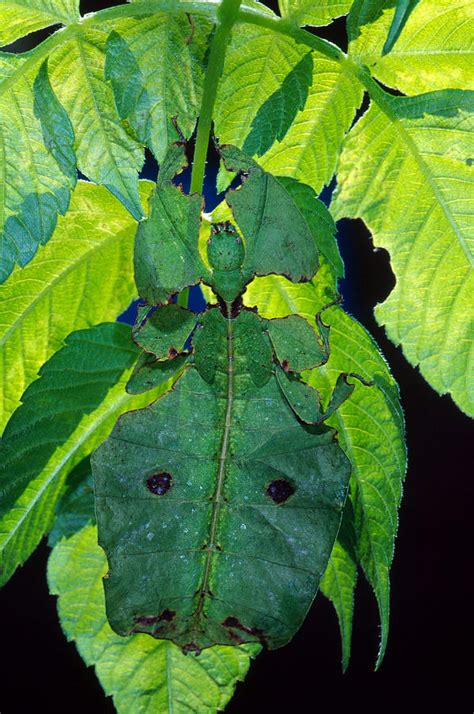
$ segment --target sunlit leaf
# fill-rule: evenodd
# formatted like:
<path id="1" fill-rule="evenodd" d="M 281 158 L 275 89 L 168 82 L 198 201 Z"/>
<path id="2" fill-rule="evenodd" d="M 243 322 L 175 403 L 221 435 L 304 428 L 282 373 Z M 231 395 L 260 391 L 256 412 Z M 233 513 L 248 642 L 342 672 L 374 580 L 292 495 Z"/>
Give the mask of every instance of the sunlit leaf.
<path id="1" fill-rule="evenodd" d="M 54 354 L 41 370 L 39 379 L 29 386 L 22 398 L 22 404 L 14 413 L 6 426 L 0 446 L 0 584 L 5 583 L 19 565 L 24 563 L 51 525 L 56 503 L 64 484 L 67 473 L 96 447 L 108 433 L 117 416 L 128 409 L 144 405 L 151 400 L 153 392 L 141 397 L 130 397 L 125 391 L 124 387 L 139 351 L 131 340 L 129 327 L 116 323 L 105 323 L 95 327 L 71 334 L 62 350 Z"/>
<path id="2" fill-rule="evenodd" d="M 473 270 L 473 183 L 472 140 L 474 93 L 455 90 L 432 93 L 412 98 L 395 98 L 374 89 L 376 103 L 350 133 L 341 156 L 334 215 L 363 218 L 373 235 L 374 243 L 388 249 L 397 283 L 387 300 L 376 308 L 375 315 L 395 344 L 401 344 L 406 357 L 414 365 L 419 365 L 421 373 L 440 394 L 449 393 L 465 413 L 474 413 L 473 372 L 473 326 L 470 316 L 474 289 Z"/>

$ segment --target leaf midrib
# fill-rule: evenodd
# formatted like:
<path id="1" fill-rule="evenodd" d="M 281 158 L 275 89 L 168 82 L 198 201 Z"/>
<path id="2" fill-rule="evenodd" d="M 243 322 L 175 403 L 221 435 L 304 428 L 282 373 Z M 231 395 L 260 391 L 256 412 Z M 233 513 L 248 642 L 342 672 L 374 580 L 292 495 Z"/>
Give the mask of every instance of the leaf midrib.
<path id="1" fill-rule="evenodd" d="M 118 243 L 121 237 L 123 238 L 122 234 L 126 233 L 130 229 L 124 228 L 117 234 L 111 234 L 110 237 L 99 243 L 95 243 L 92 249 L 88 250 L 72 263 L 68 263 L 68 267 L 64 269 L 61 273 L 55 276 L 51 282 L 46 284 L 43 289 L 38 292 L 25 310 L 20 315 L 16 321 L 11 325 L 0 339 L 0 347 L 3 347 L 10 335 L 18 329 L 22 322 L 41 300 L 46 297 L 54 290 L 54 286 L 68 276 L 70 272 L 74 270 L 84 262 L 109 243 Z"/>
<path id="2" fill-rule="evenodd" d="M 39 503 L 44 493 L 54 480 L 60 473 L 63 468 L 71 459 L 78 450 L 87 440 L 103 423 L 112 414 L 125 403 L 130 400 L 130 396 L 126 392 L 115 401 L 111 402 L 110 407 L 101 412 L 97 420 L 92 420 L 88 429 L 82 434 L 81 438 L 77 440 L 77 433 L 81 426 L 80 422 L 65 443 L 67 444 L 72 442 L 71 447 L 67 450 L 63 457 L 53 468 L 49 476 L 45 478 L 39 490 L 36 492 L 34 497 L 24 509 L 23 513 L 17 520 L 13 529 L 8 533 L 7 538 L 0 543 L 0 553 L 5 549 L 14 537 L 16 533 L 35 506 Z M 54 459 L 55 451 L 50 458 L 42 471 L 31 483 L 34 483 L 49 466 Z M 11 511 L 4 515 L 7 516 Z"/>

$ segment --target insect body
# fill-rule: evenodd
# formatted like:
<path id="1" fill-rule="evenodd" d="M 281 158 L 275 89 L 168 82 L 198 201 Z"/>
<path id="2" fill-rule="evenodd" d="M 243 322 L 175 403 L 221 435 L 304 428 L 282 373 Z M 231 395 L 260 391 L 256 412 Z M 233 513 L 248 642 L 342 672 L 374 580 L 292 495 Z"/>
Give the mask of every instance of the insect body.
<path id="1" fill-rule="evenodd" d="M 328 330 L 319 318 L 313 327 L 299 316 L 267 320 L 241 303 L 245 286 L 257 272 L 271 273 L 273 262 L 281 263 L 281 245 L 261 247 L 262 215 L 253 233 L 252 218 L 245 214 L 245 201 L 257 203 L 263 175 L 265 196 L 272 196 L 267 175 L 256 173 L 257 182 L 250 192 L 229 199 L 244 239 L 232 223 L 214 224 L 207 248 L 208 267 L 194 256 L 194 265 L 179 274 L 194 274 L 213 288 L 218 302 L 198 316 L 174 304 L 163 305 L 140 320 L 134 336 L 145 352 L 130 383 L 130 389 L 142 389 L 146 375 L 147 385 L 163 381 L 163 365 L 181 360 L 177 368 L 181 375 L 171 390 L 148 407 L 122 416 L 108 439 L 96 451 L 93 460 L 100 542 L 108 554 L 109 574 L 105 584 L 108 617 L 113 628 L 123 636 L 137 631 L 172 640 L 185 650 L 197 652 L 214 644 L 263 643 L 274 649 L 286 643 L 298 629 L 314 597 L 338 531 L 351 467 L 336 439 L 336 432 L 321 423 L 353 389 L 342 376 L 338 382 L 328 412 L 322 409 L 317 392 L 300 380 L 300 372 L 320 366 L 328 357 Z M 288 272 L 312 271 L 318 256 L 289 256 Z M 164 276 L 162 264 L 151 272 Z M 161 289 L 156 283 L 151 287 L 155 293 Z"/>

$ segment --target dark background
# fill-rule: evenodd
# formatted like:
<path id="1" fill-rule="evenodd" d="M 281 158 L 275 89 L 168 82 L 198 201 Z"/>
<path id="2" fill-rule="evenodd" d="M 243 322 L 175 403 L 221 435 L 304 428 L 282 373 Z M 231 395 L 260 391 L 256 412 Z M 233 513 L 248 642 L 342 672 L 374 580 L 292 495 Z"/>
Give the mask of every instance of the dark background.
<path id="1" fill-rule="evenodd" d="M 406 361 L 373 320 L 373 306 L 386 298 L 395 283 L 386 251 L 374 251 L 369 234 L 360 221 L 343 221 L 339 226 L 339 245 L 346 264 L 346 278 L 342 285 L 346 309 L 371 331 L 384 353 L 399 384 L 406 417 L 409 461 L 392 575 L 391 632 L 387 654 L 380 670 L 374 674 L 379 629 L 375 600 L 362 575 L 356 591 L 352 660 L 348 672 L 343 676 L 340 667 L 340 641 L 335 613 L 328 601 L 319 595 L 299 634 L 284 649 L 260 654 L 226 710 L 229 714 L 261 712 L 320 711 L 336 714 L 348 711 L 387 712 L 409 711 L 461 714 L 473 712 L 471 650 L 474 590 L 470 574 L 472 567 L 471 521 L 473 509 L 471 423 L 447 397 L 439 397 Z M 22 714 L 32 711 L 63 714 L 114 712 L 111 700 L 105 698 L 93 670 L 85 667 L 73 644 L 67 644 L 58 624 L 55 599 L 48 594 L 45 573 L 48 550 L 44 543 L 0 594 L 3 663 L 0 696 L 0 714 Z M 317 32 L 345 47 L 344 21 L 339 21 Z M 216 199 L 211 188 L 216 162 L 211 160 L 207 184 L 208 210 Z M 80 3 L 84 12 L 118 3 L 114 1 Z M 149 159 L 144 175 L 152 177 L 156 168 Z M 36 42 L 46 34 L 35 33 L 31 41 Z"/>

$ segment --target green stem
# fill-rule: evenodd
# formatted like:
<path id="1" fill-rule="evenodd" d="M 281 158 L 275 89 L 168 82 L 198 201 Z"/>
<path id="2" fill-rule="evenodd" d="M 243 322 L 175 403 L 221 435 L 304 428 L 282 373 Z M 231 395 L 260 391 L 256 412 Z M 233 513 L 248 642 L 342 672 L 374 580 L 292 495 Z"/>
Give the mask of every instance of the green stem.
<path id="1" fill-rule="evenodd" d="M 217 26 L 211 46 L 208 65 L 205 78 L 196 141 L 190 189 L 190 193 L 202 193 L 206 161 L 215 102 L 217 93 L 218 83 L 222 73 L 227 46 L 232 28 L 237 19 L 241 0 L 222 0 L 217 13 Z"/>

